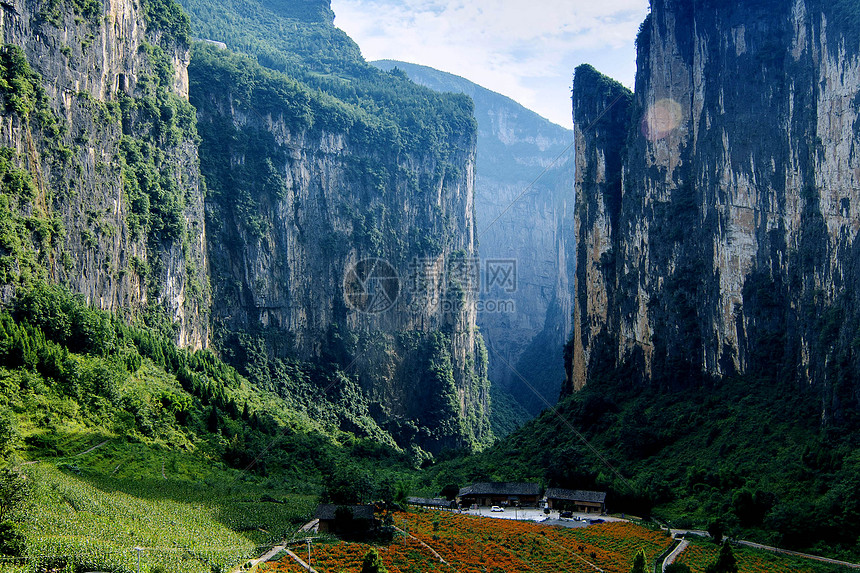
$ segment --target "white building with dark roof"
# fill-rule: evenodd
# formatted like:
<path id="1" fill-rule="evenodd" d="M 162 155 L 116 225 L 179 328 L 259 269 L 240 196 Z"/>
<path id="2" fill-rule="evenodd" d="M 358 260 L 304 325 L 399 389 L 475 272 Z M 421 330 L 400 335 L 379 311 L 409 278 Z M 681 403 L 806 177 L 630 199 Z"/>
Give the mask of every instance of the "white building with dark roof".
<path id="1" fill-rule="evenodd" d="M 475 504 L 482 506 L 537 506 L 540 498 L 540 487 L 538 483 L 520 482 L 479 482 L 461 489 L 457 496 L 457 502 L 464 506 Z"/>

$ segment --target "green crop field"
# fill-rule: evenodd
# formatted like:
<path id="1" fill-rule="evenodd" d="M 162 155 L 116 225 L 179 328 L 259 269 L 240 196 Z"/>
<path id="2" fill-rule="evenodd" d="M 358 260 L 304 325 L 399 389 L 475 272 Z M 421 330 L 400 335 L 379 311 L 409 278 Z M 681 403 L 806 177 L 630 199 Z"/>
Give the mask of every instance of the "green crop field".
<path id="1" fill-rule="evenodd" d="M 26 533 L 30 542 L 24 568 L 17 569 L 31 571 L 34 564 L 41 570 L 65 570 L 68 563 L 75 563 L 74 570 L 107 569 L 114 571 L 136 571 L 139 552 L 141 571 L 164 571 L 177 572 L 224 571 L 245 559 L 257 556 L 263 547 L 290 536 L 309 516 L 312 510 L 311 498 L 293 495 L 281 500 L 264 497 L 260 489 L 230 480 L 226 472 L 221 483 L 194 482 L 159 479 L 128 480 L 88 475 L 74 465 L 39 463 L 26 466 L 25 470 L 33 485 L 35 503 L 30 507 Z M 13 562 L 7 562 L 1 570 L 17 570 Z"/>

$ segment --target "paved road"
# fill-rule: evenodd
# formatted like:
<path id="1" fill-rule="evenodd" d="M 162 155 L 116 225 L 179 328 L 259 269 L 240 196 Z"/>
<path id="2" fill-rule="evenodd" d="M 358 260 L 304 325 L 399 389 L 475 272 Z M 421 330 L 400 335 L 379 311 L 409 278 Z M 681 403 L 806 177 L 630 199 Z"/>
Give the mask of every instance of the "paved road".
<path id="1" fill-rule="evenodd" d="M 838 565 L 851 568 L 860 569 L 860 564 L 841 561 L 815 555 L 798 552 L 738 539 L 729 539 L 732 543 L 757 549 L 804 558 L 821 562 Z M 681 535 L 691 534 L 703 537 L 711 537 L 707 532 L 698 530 L 672 530 L 673 536 L 677 537 Z M 668 558 L 666 563 L 669 563 Z"/>
<path id="2" fill-rule="evenodd" d="M 745 546 L 793 556 L 801 557 L 826 563 L 838 565 L 851 568 L 860 569 L 860 564 L 853 563 L 836 560 L 819 556 L 792 551 L 764 545 L 752 542 L 739 540 L 732 540 L 734 543 Z"/>
<path id="3" fill-rule="evenodd" d="M 684 551 L 689 544 L 689 540 L 683 539 L 680 543 L 664 560 L 662 566 L 662 570 L 665 571 L 666 567 L 674 562 L 678 555 Z"/>
<path id="4" fill-rule="evenodd" d="M 463 514 L 500 519 L 513 519 L 543 523 L 549 525 L 561 525 L 567 527 L 582 527 L 588 524 L 581 519 L 601 519 L 605 521 L 628 521 L 620 518 L 592 514 L 578 513 L 574 513 L 574 519 L 561 519 L 558 511 L 553 511 L 548 515 L 544 514 L 543 509 L 537 508 L 506 508 L 504 512 L 491 512 L 490 507 L 480 507 L 479 509 L 473 510 L 462 510 Z"/>

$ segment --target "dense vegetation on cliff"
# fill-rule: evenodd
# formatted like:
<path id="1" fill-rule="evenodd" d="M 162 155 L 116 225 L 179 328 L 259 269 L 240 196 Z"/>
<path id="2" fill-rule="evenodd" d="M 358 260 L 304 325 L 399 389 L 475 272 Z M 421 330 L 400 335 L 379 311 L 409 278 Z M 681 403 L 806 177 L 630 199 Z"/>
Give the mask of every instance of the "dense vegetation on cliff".
<path id="1" fill-rule="evenodd" d="M 468 97 L 438 93 L 415 84 L 402 75 L 385 73 L 365 62 L 357 45 L 342 31 L 332 25 L 331 18 L 320 18 L 320 14 L 331 13 L 328 0 L 302 3 L 244 0 L 227 3 L 208 0 L 188 0 L 182 3 L 190 15 L 192 30 L 197 37 L 226 43 L 229 50 L 249 55 L 265 68 L 286 74 L 291 80 L 304 86 L 310 103 L 319 97 L 340 101 L 351 112 L 334 116 L 348 122 L 332 128 L 372 122 L 373 129 L 385 138 L 386 148 L 392 146 L 395 151 L 430 153 L 444 161 L 451 150 L 447 148 L 452 134 L 473 132 L 472 103 Z M 317 114 L 317 120 L 324 120 L 326 116 Z M 303 9 L 296 8 L 307 3 Z"/>
<path id="2" fill-rule="evenodd" d="M 201 169 L 206 178 L 210 276 L 213 287 L 212 341 L 226 360 L 244 372 L 255 362 L 271 387 L 289 389 L 278 363 L 286 359 L 312 361 L 335 377 L 350 379 L 370 417 L 402 446 L 419 457 L 453 448 L 481 448 L 493 440 L 489 420 L 489 388 L 480 339 L 470 306 L 458 303 L 451 312 L 418 299 L 425 294 L 410 286 L 421 263 L 442 256 L 449 262 L 476 254 L 471 195 L 475 134 L 471 100 L 464 96 L 438 93 L 417 85 L 402 75 L 382 72 L 364 62 L 352 41 L 332 25 L 327 2 L 310 2 L 300 10 L 296 4 L 188 2 L 192 28 L 199 37 L 227 42 L 228 50 L 206 42 L 194 45 L 189 70 L 191 103 L 197 108 Z M 366 258 L 382 258 L 402 277 L 396 305 L 385 316 L 357 313 L 344 298 L 344 276 L 351 264 Z M 421 370 L 424 364 L 440 365 L 442 375 L 428 378 Z M 422 396 L 430 394 L 445 407 L 425 409 Z"/>

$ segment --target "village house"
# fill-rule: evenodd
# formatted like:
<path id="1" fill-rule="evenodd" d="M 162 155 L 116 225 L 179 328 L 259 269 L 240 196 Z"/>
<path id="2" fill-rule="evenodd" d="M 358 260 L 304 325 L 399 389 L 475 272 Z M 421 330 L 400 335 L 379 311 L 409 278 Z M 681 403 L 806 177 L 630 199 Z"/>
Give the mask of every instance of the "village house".
<path id="1" fill-rule="evenodd" d="M 461 506 L 469 506 L 475 504 L 482 506 L 502 506 L 537 507 L 540 497 L 540 486 L 536 483 L 506 482 L 483 482 L 473 484 L 460 490 L 457 496 L 457 503 Z"/>
<path id="2" fill-rule="evenodd" d="M 409 497 L 407 500 L 407 504 L 411 506 L 424 507 L 436 509 L 456 509 L 456 502 L 448 500 L 444 498 L 429 498 Z"/>
<path id="3" fill-rule="evenodd" d="M 318 531 L 322 533 L 344 533 L 348 534 L 371 531 L 377 527 L 377 520 L 374 514 L 376 508 L 372 505 L 349 505 L 321 504 L 317 507 L 315 518 L 319 520 Z"/>
<path id="4" fill-rule="evenodd" d="M 551 509 L 566 510 L 570 510 L 585 513 L 596 513 L 601 514 L 605 512 L 605 503 L 606 493 L 602 492 L 581 490 L 572 490 L 560 488 L 547 488 L 544 498 L 545 506 Z"/>

